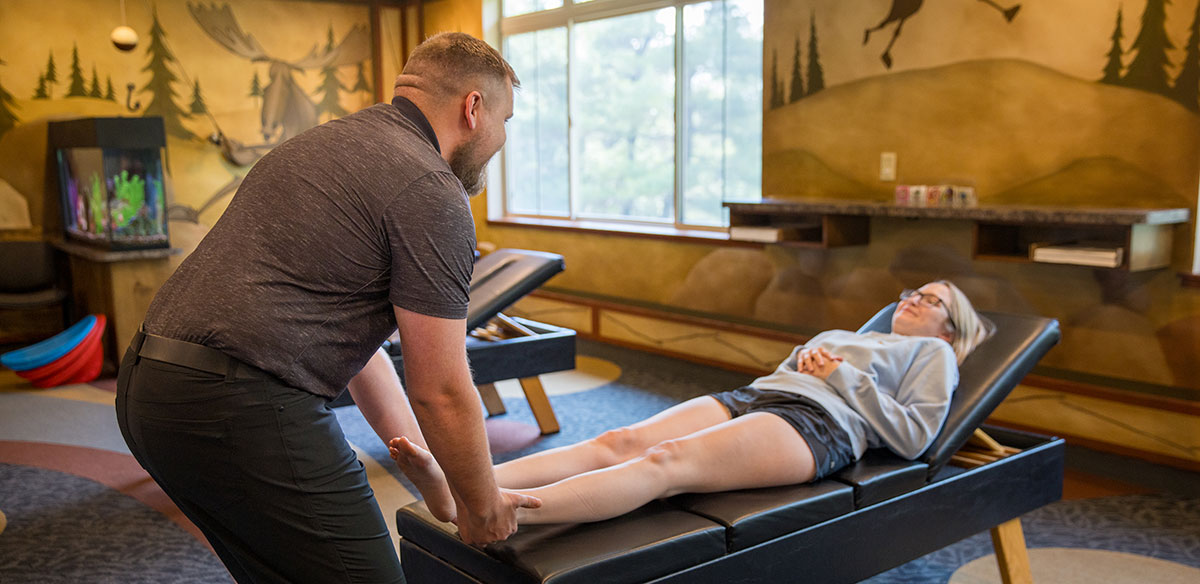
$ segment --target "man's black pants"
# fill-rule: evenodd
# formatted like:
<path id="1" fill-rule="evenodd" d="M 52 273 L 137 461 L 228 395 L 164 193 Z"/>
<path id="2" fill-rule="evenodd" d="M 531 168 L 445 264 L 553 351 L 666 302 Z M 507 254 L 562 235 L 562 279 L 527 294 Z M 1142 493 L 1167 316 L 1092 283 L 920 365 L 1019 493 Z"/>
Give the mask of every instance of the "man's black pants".
<path id="1" fill-rule="evenodd" d="M 199 370 L 137 355 L 143 335 L 139 333 L 121 365 L 115 409 L 122 434 L 134 456 L 190 520 L 199 527 L 238 583 L 293 582 L 333 583 L 404 582 L 396 551 L 363 469 L 324 398 L 286 386 L 268 374 L 230 360 L 225 374 Z"/>

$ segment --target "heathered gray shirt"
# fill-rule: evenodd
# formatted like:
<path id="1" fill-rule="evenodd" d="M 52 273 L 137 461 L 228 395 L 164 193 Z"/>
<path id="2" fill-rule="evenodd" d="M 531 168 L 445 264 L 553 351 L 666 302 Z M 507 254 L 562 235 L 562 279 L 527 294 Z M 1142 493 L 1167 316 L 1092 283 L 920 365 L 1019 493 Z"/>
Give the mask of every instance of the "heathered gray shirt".
<path id="1" fill-rule="evenodd" d="M 288 385 L 331 398 L 337 395 L 396 327 L 392 305 L 430 316 L 458 319 L 466 316 L 476 237 L 467 194 L 442 157 L 434 130 L 416 106 L 401 97 L 388 104 L 380 104 L 306 131 L 272 150 L 250 170 L 230 205 L 207 236 L 158 292 L 144 320 L 147 332 L 206 345 L 273 374 Z"/>
<path id="2" fill-rule="evenodd" d="M 862 456 L 867 448 L 886 447 L 905 459 L 914 459 L 927 449 L 939 432 L 949 410 L 951 396 L 958 382 L 958 369 L 951 345 L 939 338 L 872 332 L 862 334 L 841 330 L 819 333 L 806 344 L 795 348 L 791 354 L 774 372 L 751 383 L 756 388 L 786 391 L 803 395 L 817 402 L 845 429 L 851 440 L 856 459 Z M 803 348 L 825 347 L 831 354 L 845 358 L 826 380 L 797 370 L 798 354 Z"/>

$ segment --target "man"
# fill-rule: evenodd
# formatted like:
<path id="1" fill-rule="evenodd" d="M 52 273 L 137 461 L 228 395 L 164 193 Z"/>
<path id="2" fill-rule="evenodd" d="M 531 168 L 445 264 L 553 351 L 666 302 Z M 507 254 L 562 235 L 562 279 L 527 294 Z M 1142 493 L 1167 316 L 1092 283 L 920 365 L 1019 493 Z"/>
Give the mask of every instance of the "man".
<path id="1" fill-rule="evenodd" d="M 250 171 L 220 221 L 157 294 L 123 362 L 118 382 L 117 415 L 123 436 L 138 461 L 200 529 L 238 582 L 403 582 L 390 536 L 362 469 L 326 403 L 346 386 L 381 439 L 404 435 L 425 441 L 445 471 L 448 486 L 426 493 L 456 511 L 440 518 L 457 521 L 463 541 L 480 544 L 504 539 L 516 529 L 515 508 L 539 504 L 536 499 L 499 491 L 494 480 L 480 406 L 465 356 L 465 321 L 476 239 L 467 196 L 482 191 L 486 162 L 502 147 L 518 78 L 496 50 L 466 34 L 441 34 L 417 46 L 396 83 L 395 99 L 310 130 L 275 148 Z M 389 361 L 377 348 L 398 327 L 405 358 L 411 410 Z"/>

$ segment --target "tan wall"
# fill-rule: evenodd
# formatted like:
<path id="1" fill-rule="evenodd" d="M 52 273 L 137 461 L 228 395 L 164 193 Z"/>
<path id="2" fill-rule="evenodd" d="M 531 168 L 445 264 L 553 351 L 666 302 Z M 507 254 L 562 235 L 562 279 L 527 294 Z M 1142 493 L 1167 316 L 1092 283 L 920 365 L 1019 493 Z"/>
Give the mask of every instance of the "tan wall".
<path id="1" fill-rule="evenodd" d="M 159 43 L 172 54 L 167 69 L 176 80 L 171 85 L 175 107 L 183 112 L 174 126 L 168 121 L 167 165 L 169 202 L 190 210 L 191 223 L 209 226 L 220 216 L 249 165 L 280 139 L 280 132 L 265 137 L 262 126 L 265 98 L 249 96 L 255 75 L 264 89 L 272 80 L 272 61 L 301 65 L 311 50 L 325 50 L 332 32 L 335 47 L 357 30 L 364 35 L 366 51 L 344 51 L 360 58 L 369 83 L 372 70 L 368 8 L 364 4 L 278 0 L 227 0 L 238 26 L 262 45 L 264 60 L 248 54 L 240 55 L 216 42 L 190 13 L 186 2 L 159 2 L 152 11 L 149 3 L 128 3 L 126 23 L 139 33 L 139 44 L 131 52 L 120 52 L 109 42 L 109 32 L 122 21 L 115 2 L 110 9 L 99 10 L 88 0 L 13 0 L 0 3 L 0 21 L 5 22 L 5 33 L 0 39 L 0 86 L 13 96 L 17 127 L 0 135 L 0 179 L 6 179 L 31 200 L 41 199 L 45 160 L 44 135 L 40 134 L 47 120 L 91 116 L 140 116 L 164 98 L 144 90 L 153 75 L 144 70 L 151 61 L 152 27 L 156 14 L 165 40 Z M 91 89 L 94 72 L 103 93 L 111 81 L 115 98 L 68 97 L 75 52 L 86 89 Z M 313 103 L 319 103 L 322 78 L 319 68 L 307 67 L 287 75 Z M 373 90 L 340 92 L 339 105 L 344 111 L 354 112 L 375 102 Z M 390 87 L 394 47 L 399 47 L 397 26 L 384 27 L 385 84 Z M 242 151 L 240 165 L 222 156 L 222 149 L 207 139 L 219 131 L 233 148 L 263 146 Z M 47 72 L 49 57 L 53 56 L 58 82 L 48 87 L 49 99 L 35 99 L 39 78 Z M 344 87 L 353 87 L 358 78 L 355 64 L 337 68 L 337 77 Z M 196 81 L 209 113 L 189 113 Z M 332 114 L 318 111 L 317 121 L 326 121 Z M 290 103 L 280 108 L 291 113 L 299 109 Z M 135 85 L 130 97 L 125 85 Z"/>
<path id="2" fill-rule="evenodd" d="M 789 84 L 796 38 L 807 60 L 811 15 L 815 15 L 826 88 L 800 101 L 766 109 L 764 120 L 764 195 L 888 200 L 896 183 L 878 180 L 880 151 L 898 153 L 900 183 L 963 182 L 976 186 L 981 200 L 991 204 L 1047 204 L 1086 207 L 1184 207 L 1194 212 L 1200 174 L 1200 116 L 1175 101 L 1147 91 L 1098 83 L 1119 2 L 1070 1 L 1051 7 L 1028 4 L 1009 22 L 983 2 L 929 3 L 909 20 L 892 51 L 891 70 L 880 60 L 894 23 L 862 44 L 863 30 L 878 23 L 887 12 L 888 2 L 847 3 L 836 0 L 767 0 L 765 64 L 778 54 L 778 78 Z M 1192 222 L 1175 229 L 1173 268 L 1136 273 L 1065 266 L 1016 264 L 973 260 L 971 224 L 957 221 L 875 219 L 868 246 L 830 250 L 732 248 L 604 234 L 567 232 L 480 224 L 480 238 L 503 246 L 555 251 L 566 256 L 568 270 L 549 284 L 556 289 L 652 303 L 734 319 L 793 325 L 798 331 L 855 326 L 900 290 L 939 277 L 952 277 L 985 309 L 1033 312 L 1061 319 L 1065 339 L 1042 364 L 1116 385 L 1194 397 L 1200 394 L 1200 291 L 1181 287 L 1175 272 L 1192 266 Z M 1173 2 L 1165 25 L 1176 47 L 1184 46 L 1197 1 Z M 1123 3 L 1126 43 L 1136 34 L 1144 3 Z M 1176 48 L 1169 55 L 1177 65 L 1184 51 Z M 771 73 L 767 72 L 766 100 L 770 98 Z"/>
<path id="3" fill-rule="evenodd" d="M 1074 23 L 1081 0 L 1050 7 L 1029 4 L 1008 24 L 982 2 L 929 4 L 908 22 L 892 53 L 892 70 L 878 60 L 892 28 L 882 30 L 863 48 L 861 32 L 881 19 L 887 2 L 846 3 L 835 0 L 768 0 L 767 64 L 776 51 L 780 70 L 790 72 L 790 52 L 799 33 L 806 48 L 810 14 L 816 15 L 827 88 L 820 93 L 766 112 L 764 177 L 768 194 L 816 194 L 885 199 L 892 185 L 876 180 L 879 150 L 898 152 L 901 181 L 973 180 L 985 201 L 1127 206 L 1165 205 L 1195 208 L 1200 147 L 1197 115 L 1167 99 L 1138 90 L 1096 83 L 1118 0 L 1106 1 L 1090 26 Z M 854 326 L 902 287 L 940 276 L 956 278 L 983 307 L 1042 313 L 1063 320 L 1064 341 L 1045 364 L 1076 373 L 1165 387 L 1200 389 L 1200 292 L 1179 287 L 1173 269 L 1138 273 L 973 261 L 969 223 L 874 219 L 870 245 L 829 251 L 768 248 L 731 248 L 710 244 L 491 225 L 485 221 L 486 194 L 473 201 L 480 239 L 502 246 L 556 251 L 566 256 L 568 269 L 549 284 L 554 288 L 707 313 L 719 318 L 786 324 L 803 331 Z M 128 115 L 123 104 L 88 98 L 29 99 L 49 51 L 53 51 L 61 80 L 70 72 L 72 46 L 78 43 L 87 80 L 95 64 L 102 80 L 111 75 L 123 103 L 125 81 L 143 83 L 150 14 L 131 4 L 129 22 L 143 33 L 142 45 L 131 54 L 115 52 L 104 37 L 85 33 L 118 25 L 113 14 L 75 18 L 86 11 L 59 10 L 49 19 L 41 1 L 17 0 L 0 4 L 0 20 L 30 23 L 44 34 L 0 38 L 0 85 L 15 96 L 22 125 L 0 137 L 0 174 L 20 190 L 37 191 L 44 159 L 35 125 L 61 115 Z M 218 123 L 228 134 L 250 143 L 256 138 L 259 104 L 244 95 L 256 66 L 265 84 L 268 71 L 215 45 L 191 20 L 183 3 L 165 3 L 158 13 L 182 66 L 201 83 Z M 368 17 L 362 5 L 273 0 L 230 1 L 238 21 L 276 57 L 298 59 L 314 44 L 322 44 L 331 22 L 337 37 Z M 220 191 L 246 172 L 227 162 L 210 142 L 171 137 L 168 144 L 175 202 L 195 209 L 201 224 L 214 222 L 229 198 Z M 426 34 L 450 29 L 482 35 L 481 0 L 437 0 L 424 5 Z M 1169 33 L 1180 48 L 1198 0 L 1182 0 L 1169 7 Z M 1191 226 L 1177 230 L 1176 269 L 1190 261 Z M 1137 29 L 1142 3 L 1124 3 L 1127 40 Z M 172 225 L 173 238 L 194 244 L 204 229 Z M 921 43 L 919 39 L 940 30 L 955 30 L 955 43 Z M 211 121 L 198 117 L 184 122 L 199 138 L 211 131 Z M 311 94 L 318 77 L 311 72 L 298 80 Z M 343 106 L 354 110 L 372 100 L 347 98 Z M 971 130 L 976 117 L 994 122 Z M 56 0 L 58 8 L 86 3 Z M 191 94 L 178 86 L 180 104 Z M 1170 53 L 1177 64 L 1183 49 Z"/>

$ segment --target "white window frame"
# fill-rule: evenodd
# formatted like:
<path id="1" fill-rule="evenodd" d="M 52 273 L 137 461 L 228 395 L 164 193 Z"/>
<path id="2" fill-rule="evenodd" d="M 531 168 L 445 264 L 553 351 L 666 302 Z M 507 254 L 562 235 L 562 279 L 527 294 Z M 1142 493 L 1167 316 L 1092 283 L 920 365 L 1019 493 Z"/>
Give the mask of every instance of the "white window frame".
<path id="1" fill-rule="evenodd" d="M 584 229 L 593 228 L 644 233 L 652 233 L 664 228 L 680 234 L 708 235 L 725 234 L 729 225 L 727 212 L 722 225 L 715 226 L 686 224 L 682 222 L 683 189 L 685 167 L 680 162 L 687 159 L 686 141 L 681 128 L 680 112 L 686 111 L 686 97 L 684 72 L 683 7 L 711 0 L 593 0 L 582 3 L 564 0 L 562 7 L 509 17 L 502 17 L 502 0 L 483 0 L 483 18 L 484 40 L 502 52 L 504 36 L 560 27 L 566 27 L 569 51 L 573 51 L 573 24 L 672 7 L 676 7 L 674 57 L 675 74 L 674 119 L 675 123 L 673 221 L 650 221 L 609 217 L 601 219 L 577 217 L 574 209 L 577 175 L 576 166 L 568 162 L 568 213 L 567 217 L 513 213 L 507 210 L 506 147 L 489 164 L 489 188 L 487 204 L 488 220 L 525 219 L 562 226 L 574 225 Z M 568 84 L 567 101 L 568 129 L 572 127 L 571 112 L 571 92 Z M 568 54 L 567 77 L 569 81 L 574 54 Z M 573 140 L 568 138 L 568 161 L 572 157 Z"/>

